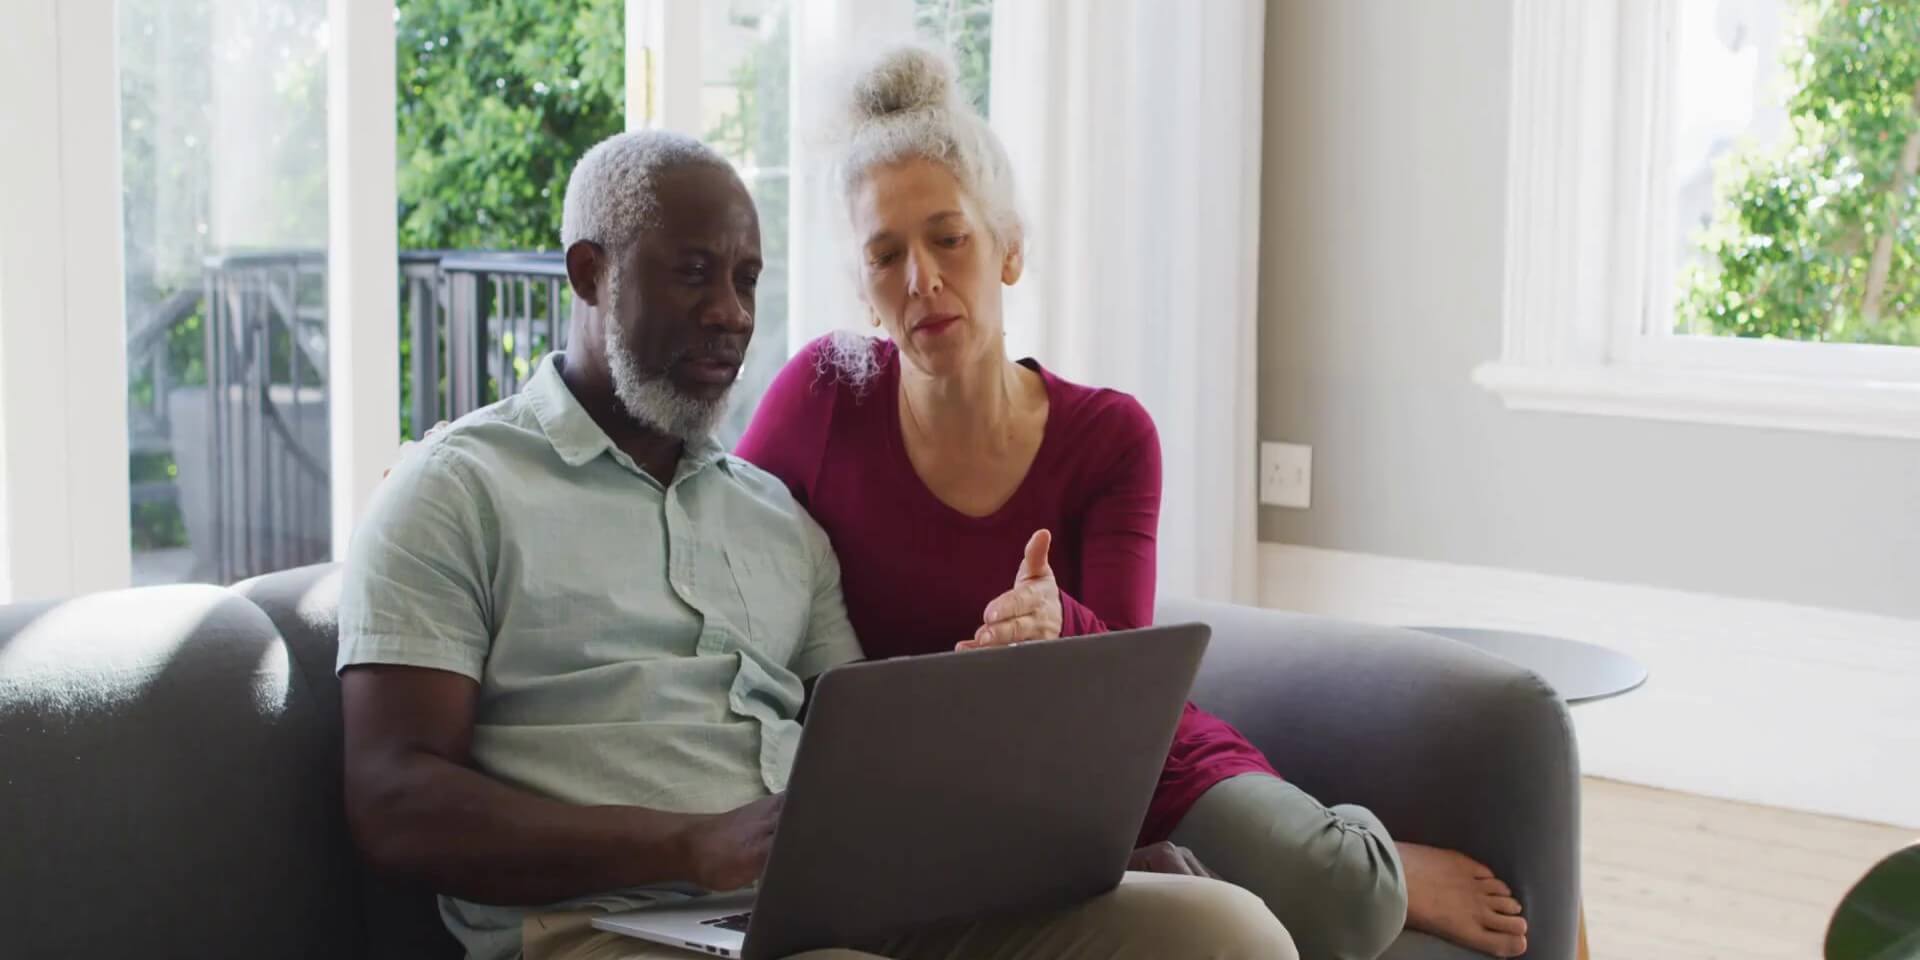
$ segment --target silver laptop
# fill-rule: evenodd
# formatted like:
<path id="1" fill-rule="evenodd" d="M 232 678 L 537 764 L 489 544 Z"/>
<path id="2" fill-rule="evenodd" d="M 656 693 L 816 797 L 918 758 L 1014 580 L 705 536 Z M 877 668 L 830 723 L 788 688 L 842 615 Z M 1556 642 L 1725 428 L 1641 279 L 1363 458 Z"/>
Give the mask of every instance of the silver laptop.
<path id="1" fill-rule="evenodd" d="M 818 948 L 874 946 L 891 936 L 954 921 L 1071 905 L 1108 891 L 1120 882 L 1210 633 L 1204 625 L 1182 625 L 849 665 L 827 672 L 817 683 L 790 779 L 786 803 L 757 896 L 750 892 L 653 905 L 594 919 L 596 928 L 711 955 L 764 960 Z"/>

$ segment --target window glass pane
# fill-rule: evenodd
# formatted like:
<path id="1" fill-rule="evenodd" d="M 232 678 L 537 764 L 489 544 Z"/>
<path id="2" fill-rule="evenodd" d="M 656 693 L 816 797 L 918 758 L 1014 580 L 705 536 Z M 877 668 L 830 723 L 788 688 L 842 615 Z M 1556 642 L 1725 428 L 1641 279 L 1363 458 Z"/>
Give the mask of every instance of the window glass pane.
<path id="1" fill-rule="evenodd" d="M 483 5 L 442 0 L 398 0 L 395 4 L 400 290 L 402 435 L 419 436 L 435 422 L 452 419 L 517 392 L 549 350 L 561 346 L 572 305 L 558 246 L 565 187 L 574 164 L 592 145 L 625 128 L 625 0 L 493 0 Z"/>
<path id="2" fill-rule="evenodd" d="M 1850 4 L 1807 0 L 1705 0 L 1677 5 L 1677 61 L 1672 174 L 1676 253 L 1675 330 L 1679 333 L 1920 346 L 1920 91 L 1920 19 L 1911 0 L 1856 0 Z"/>
<path id="3" fill-rule="evenodd" d="M 757 289 L 754 334 L 727 418 L 720 427 L 721 442 L 730 448 L 747 426 L 761 393 L 787 358 L 787 334 L 790 306 L 788 265 L 790 174 L 789 164 L 789 82 L 792 42 L 791 20 L 787 0 L 742 3 L 711 0 L 702 7 L 701 94 L 704 139 L 736 166 L 752 195 L 759 215 L 764 266 Z"/>
<path id="4" fill-rule="evenodd" d="M 225 581 L 326 559 L 330 551 L 325 329 L 326 161 L 326 0 L 121 0 L 117 19 L 120 77 L 132 531 L 135 582 Z"/>
<path id="5" fill-rule="evenodd" d="M 917 32 L 925 39 L 945 46 L 953 55 L 961 89 L 982 116 L 989 116 L 991 15 L 994 0 L 914 0 L 914 18 Z"/>

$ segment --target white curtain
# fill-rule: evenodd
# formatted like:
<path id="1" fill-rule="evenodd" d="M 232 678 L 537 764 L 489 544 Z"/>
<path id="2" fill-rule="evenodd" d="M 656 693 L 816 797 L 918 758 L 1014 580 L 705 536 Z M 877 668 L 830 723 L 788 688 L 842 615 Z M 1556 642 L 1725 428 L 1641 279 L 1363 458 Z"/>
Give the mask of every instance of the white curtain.
<path id="1" fill-rule="evenodd" d="M 1008 294 L 1009 341 L 1015 356 L 1032 355 L 1072 380 L 1129 391 L 1157 422 L 1165 465 L 1159 543 L 1161 595 L 1253 602 L 1256 594 L 1256 304 L 1264 5 L 1258 0 L 999 0 L 993 11 L 991 121 L 1011 153 L 1029 226 L 1026 276 Z"/>

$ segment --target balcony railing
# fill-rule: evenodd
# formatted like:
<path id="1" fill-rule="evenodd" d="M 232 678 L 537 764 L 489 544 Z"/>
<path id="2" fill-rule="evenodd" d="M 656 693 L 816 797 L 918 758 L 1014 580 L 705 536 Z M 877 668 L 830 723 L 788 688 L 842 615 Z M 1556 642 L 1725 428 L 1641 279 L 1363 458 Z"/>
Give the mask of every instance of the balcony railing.
<path id="1" fill-rule="evenodd" d="M 211 541 L 203 559 L 210 559 L 219 583 L 324 559 L 330 549 L 330 523 L 325 254 L 312 250 L 210 258 L 205 265 L 206 446 L 203 454 L 210 481 L 208 512 L 200 525 Z"/>
<path id="2" fill-rule="evenodd" d="M 193 558 L 189 578 L 225 583 L 277 569 L 321 561 L 331 553 L 325 255 L 318 251 L 275 251 L 208 258 L 204 263 L 202 289 L 171 296 L 129 333 L 129 369 L 143 372 L 154 388 L 129 397 L 129 421 L 135 456 L 171 455 L 178 471 L 169 482 L 146 481 L 132 489 L 136 502 L 177 504 Z M 403 430 L 416 438 L 436 421 L 452 419 L 520 390 L 545 351 L 564 347 L 571 300 L 559 254 L 424 251 L 404 253 L 400 262 Z M 169 353 L 169 336 L 195 316 L 204 317 L 204 383 L 185 382 Z"/>
<path id="3" fill-rule="evenodd" d="M 437 264 L 443 309 L 431 315 L 433 322 L 412 329 L 412 430 L 418 432 L 440 419 L 453 419 L 517 392 L 531 375 L 538 359 L 551 349 L 563 349 L 571 306 L 563 258 L 557 254 L 453 254 L 442 257 Z M 433 385 L 432 392 L 421 391 L 421 384 Z"/>

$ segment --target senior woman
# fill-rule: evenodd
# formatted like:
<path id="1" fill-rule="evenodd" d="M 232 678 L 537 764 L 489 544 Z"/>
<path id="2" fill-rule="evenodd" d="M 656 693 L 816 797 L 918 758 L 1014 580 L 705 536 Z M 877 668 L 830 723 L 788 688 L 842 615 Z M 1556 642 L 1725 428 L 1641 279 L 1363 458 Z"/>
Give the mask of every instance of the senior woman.
<path id="1" fill-rule="evenodd" d="M 983 120 L 955 95 L 950 65 L 932 51 L 907 46 L 887 52 L 850 84 L 839 167 L 861 295 L 878 338 L 844 332 L 815 341 L 785 366 L 764 397 L 737 454 L 780 477 L 829 533 L 840 560 L 848 613 L 869 657 L 890 657 L 1144 626 L 1153 614 L 1161 455 L 1153 422 L 1130 395 L 1066 381 L 1032 360 L 1010 360 L 1004 342 L 1001 290 L 1023 274 L 1022 230 L 1007 153 Z M 1264 756 L 1226 723 L 1188 704 L 1139 838 L 1143 844 L 1171 839 L 1226 879 L 1257 893 L 1293 935 L 1303 958 L 1372 958 L 1407 925 L 1502 958 L 1524 953 L 1526 924 L 1510 890 L 1486 868 L 1456 852 L 1395 842 L 1371 812 L 1351 804 L 1329 808 L 1280 778 Z"/>

